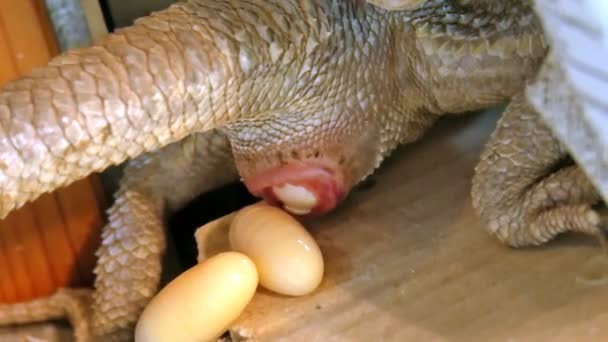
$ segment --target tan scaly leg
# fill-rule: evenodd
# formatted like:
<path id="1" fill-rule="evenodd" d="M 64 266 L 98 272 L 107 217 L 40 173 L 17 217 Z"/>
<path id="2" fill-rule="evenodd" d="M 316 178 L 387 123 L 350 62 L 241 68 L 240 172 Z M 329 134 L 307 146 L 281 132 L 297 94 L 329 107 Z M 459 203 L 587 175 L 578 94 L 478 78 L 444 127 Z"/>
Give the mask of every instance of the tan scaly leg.
<path id="1" fill-rule="evenodd" d="M 142 310 L 158 289 L 161 275 L 162 259 L 165 249 L 164 221 L 166 214 L 174 211 L 201 193 L 233 181 L 238 178 L 233 162 L 228 140 L 215 130 L 206 133 L 196 134 L 178 143 L 168 146 L 157 152 L 144 155 L 129 163 L 125 171 L 115 202 L 109 210 L 109 221 L 102 233 L 102 244 L 97 253 L 99 259 L 96 268 L 95 291 L 62 289 L 50 297 L 38 299 L 31 302 L 0 306 L 0 324 L 25 323 L 66 317 L 74 327 L 77 341 L 127 341 L 132 340 L 134 326 Z"/>

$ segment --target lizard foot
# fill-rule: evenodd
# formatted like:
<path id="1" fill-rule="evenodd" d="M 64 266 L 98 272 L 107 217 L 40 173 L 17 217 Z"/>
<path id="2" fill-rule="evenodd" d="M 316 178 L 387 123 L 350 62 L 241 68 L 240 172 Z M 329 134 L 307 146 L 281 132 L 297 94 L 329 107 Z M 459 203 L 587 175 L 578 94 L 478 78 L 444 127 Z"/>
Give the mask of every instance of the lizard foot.
<path id="1" fill-rule="evenodd" d="M 534 215 L 532 215 L 530 229 L 532 234 L 540 241 L 546 241 L 559 233 L 569 231 L 585 233 L 597 237 L 601 244 L 605 247 L 605 237 L 604 232 L 601 228 L 601 215 L 592 207 L 597 201 L 594 189 L 588 189 L 584 186 L 579 186 L 582 182 L 586 182 L 586 177 L 579 168 L 571 167 L 555 174 L 538 184 L 536 189 L 530 193 L 530 201 L 535 203 L 525 204 L 531 208 L 539 207 L 544 208 Z M 588 194 L 582 194 L 581 191 L 588 191 Z"/>
<path id="2" fill-rule="evenodd" d="M 596 237 L 602 245 L 606 245 L 601 215 L 594 206 L 601 203 L 601 198 L 593 185 L 584 172 L 570 158 L 566 149 L 553 135 L 540 116 L 528 102 L 524 95 L 520 94 L 514 98 L 506 110 L 490 140 L 482 154 L 481 159 L 475 170 L 472 189 L 473 205 L 489 231 L 503 242 L 514 247 L 542 244 L 565 232 L 581 232 Z"/>
<path id="3" fill-rule="evenodd" d="M 20 324 L 38 322 L 57 319 L 67 319 L 72 325 L 76 342 L 87 342 L 92 341 L 91 336 L 91 321 L 90 310 L 92 299 L 92 290 L 88 289 L 74 289 L 60 288 L 52 295 L 45 297 L 36 299 L 26 302 L 0 305 L 0 325 Z"/>
<path id="4" fill-rule="evenodd" d="M 602 218 L 599 213 L 594 207 L 599 201 L 596 191 L 580 168 L 572 165 L 555 172 L 537 183 L 524 195 L 519 208 L 515 207 L 521 216 L 510 225 L 503 225 L 505 218 L 500 216 L 489 222 L 489 229 L 497 234 L 499 239 L 514 246 L 520 246 L 532 244 L 537 245 L 544 243 L 565 232 L 579 232 L 596 237 L 601 245 L 605 250 L 606 244 L 605 233 L 602 228 Z"/>

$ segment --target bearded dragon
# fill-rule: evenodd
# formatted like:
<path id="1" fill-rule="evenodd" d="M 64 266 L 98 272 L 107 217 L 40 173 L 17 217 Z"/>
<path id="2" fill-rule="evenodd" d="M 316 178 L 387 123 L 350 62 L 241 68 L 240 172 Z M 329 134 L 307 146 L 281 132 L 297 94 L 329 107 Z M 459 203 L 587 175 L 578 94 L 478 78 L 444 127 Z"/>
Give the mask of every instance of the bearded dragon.
<path id="1" fill-rule="evenodd" d="M 526 96 L 526 84 L 545 81 L 538 72 L 551 52 L 529 0 L 406 0 L 384 1 L 324 0 L 186 0 L 136 21 L 132 26 L 118 30 L 90 47 L 67 51 L 42 68 L 0 88 L 0 217 L 45 193 L 110 166 L 128 162 L 108 218 L 96 268 L 95 289 L 63 289 L 50 297 L 0 308 L 0 324 L 69 317 L 79 341 L 130 340 L 139 314 L 158 289 L 165 243 L 164 219 L 201 193 L 240 179 L 252 194 L 297 215 L 320 215 L 335 209 L 354 187 L 370 175 L 397 146 L 418 140 L 442 116 L 455 115 L 509 102 L 476 167 L 472 190 L 473 204 L 488 231 L 506 244 L 516 247 L 541 244 L 568 230 L 600 236 L 600 218 L 592 206 L 601 199 L 583 172 L 569 160 L 567 151 L 544 124 Z"/>

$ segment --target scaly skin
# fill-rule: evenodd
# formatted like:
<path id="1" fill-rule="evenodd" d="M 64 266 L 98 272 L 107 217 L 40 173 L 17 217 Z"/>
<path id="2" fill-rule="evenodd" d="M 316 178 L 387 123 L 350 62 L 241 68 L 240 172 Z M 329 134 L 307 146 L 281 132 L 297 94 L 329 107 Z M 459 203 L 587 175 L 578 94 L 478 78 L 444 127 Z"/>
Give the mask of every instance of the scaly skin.
<path id="1" fill-rule="evenodd" d="M 507 101 L 524 88 L 526 80 L 535 75 L 547 51 L 540 27 L 527 1 L 462 0 L 459 5 L 446 0 L 431 0 L 415 10 L 389 11 L 360 1 L 314 0 L 222 1 L 190 0 L 141 20 L 88 49 L 69 52 L 53 60 L 51 65 L 0 89 L 0 216 L 40 195 L 113 164 L 136 158 L 130 163 L 105 227 L 94 292 L 81 301 L 92 301 L 91 311 L 70 316 L 81 340 L 130 340 L 137 316 L 157 290 L 164 247 L 163 219 L 195 195 L 240 177 L 254 194 L 276 201 L 275 185 L 298 184 L 311 191 L 321 203 L 313 209 L 319 213 L 332 210 L 353 186 L 368 176 L 397 145 L 417 140 L 441 115 L 476 110 Z M 535 116 L 520 96 L 515 98 L 483 157 L 474 182 L 474 202 L 484 220 L 499 237 L 517 235 L 514 241 L 529 242 L 531 234 L 520 233 L 536 217 L 517 215 L 517 230 L 503 214 L 514 217 L 531 205 L 520 195 L 532 186 L 550 188 L 551 179 L 563 180 L 561 174 L 542 182 L 545 158 L 537 167 L 537 178 L 526 177 L 523 189 L 517 175 L 528 171 L 524 166 L 533 161 L 535 150 L 520 161 L 520 153 L 508 154 L 510 131 L 522 116 Z M 25 315 L 27 303 L 0 308 L 0 324 L 50 318 L 40 314 Z M 527 143 L 536 141 L 535 129 L 540 123 L 531 119 L 516 128 L 531 129 Z M 494 151 L 503 146 L 507 170 L 493 164 Z M 509 180 L 489 188 L 482 184 L 497 174 L 509 174 Z M 493 202 L 496 186 L 514 190 Z M 569 214 L 565 211 L 540 220 L 561 222 Z M 75 296 L 62 297 L 68 308 Z M 51 297 L 48 304 L 57 307 L 57 297 Z M 576 225 L 565 225 L 565 230 L 579 230 Z"/>
<path id="2" fill-rule="evenodd" d="M 123 341 L 131 338 L 134 325 L 142 309 L 157 290 L 160 281 L 162 258 L 165 246 L 164 218 L 200 194 L 238 179 L 228 141 L 225 136 L 215 129 L 204 133 L 193 134 L 179 142 L 167 146 L 156 152 L 144 154 L 127 164 L 115 202 L 109 210 L 109 223 L 104 227 L 102 244 L 97 252 L 98 258 L 94 292 L 84 289 L 62 289 L 52 296 L 27 303 L 12 305 L 0 305 L 0 324 L 21 323 L 67 317 L 75 328 L 75 336 L 78 341 L 91 341 L 95 335 L 101 341 Z"/>
<path id="3" fill-rule="evenodd" d="M 605 245 L 604 233 L 601 228 L 602 217 L 592 206 L 600 203 L 601 197 L 585 173 L 571 160 L 567 150 L 548 127 L 522 90 L 510 102 L 482 154 L 480 162 L 476 167 L 472 189 L 473 205 L 485 222 L 487 229 L 505 243 L 514 247 L 540 245 L 567 231 L 580 232 L 595 236 Z M 573 115 L 580 115 L 580 109 L 577 104 L 573 92 L 568 89 L 568 82 L 551 52 L 537 76 L 529 86 L 528 93 L 534 99 L 549 104 L 552 110 L 564 111 Z M 551 86 L 559 96 L 548 97 L 543 90 Z"/>
<path id="4" fill-rule="evenodd" d="M 102 243 L 97 253 L 99 259 L 95 271 L 96 275 L 90 326 L 95 336 L 103 336 L 102 340 L 127 340 L 132 333 L 134 323 L 152 295 L 156 293 L 160 280 L 163 253 L 166 246 L 164 224 L 168 216 L 201 193 L 211 190 L 238 179 L 228 141 L 225 136 L 215 129 L 204 133 L 193 134 L 179 142 L 167 146 L 156 152 L 142 155 L 127 165 L 115 202 L 109 211 L 109 222 L 102 234 Z M 83 319 L 71 319 L 76 324 L 90 319 L 83 316 Z"/>

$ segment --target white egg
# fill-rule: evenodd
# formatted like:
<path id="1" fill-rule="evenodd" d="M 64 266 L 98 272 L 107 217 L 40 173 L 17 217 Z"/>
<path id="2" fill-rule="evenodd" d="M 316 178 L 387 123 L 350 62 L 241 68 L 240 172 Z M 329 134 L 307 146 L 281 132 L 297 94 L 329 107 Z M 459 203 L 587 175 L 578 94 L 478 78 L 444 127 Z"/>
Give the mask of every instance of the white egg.
<path id="1" fill-rule="evenodd" d="M 229 234 L 230 245 L 233 250 L 247 255 L 254 263 L 258 271 L 260 285 L 267 289 L 284 295 L 299 296 L 309 294 L 317 288 L 322 280 L 324 269 L 324 263 L 320 249 L 308 231 L 293 217 L 281 209 L 262 203 L 242 208 L 232 219 Z"/>
<path id="2" fill-rule="evenodd" d="M 254 263 L 246 256 L 237 252 L 223 252 L 207 259 L 203 262 L 194 266 L 178 276 L 160 291 L 147 306 L 140 317 L 136 327 L 135 336 L 135 342 L 198 341 L 216 341 L 241 314 L 254 296 L 258 283 L 258 275 Z"/>

